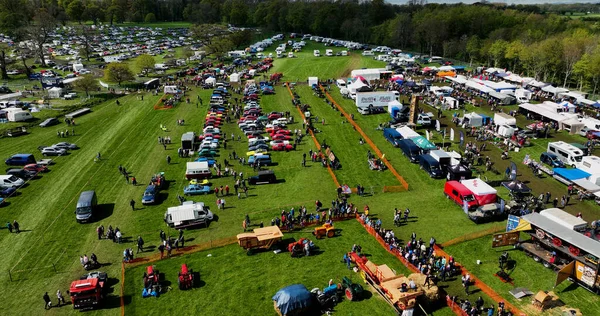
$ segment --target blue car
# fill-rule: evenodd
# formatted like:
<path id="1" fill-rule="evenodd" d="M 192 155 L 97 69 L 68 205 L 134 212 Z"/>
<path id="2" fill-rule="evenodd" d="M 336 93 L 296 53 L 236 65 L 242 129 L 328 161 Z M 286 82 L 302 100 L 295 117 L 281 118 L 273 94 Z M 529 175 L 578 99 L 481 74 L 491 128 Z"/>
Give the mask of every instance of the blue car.
<path id="1" fill-rule="evenodd" d="M 195 195 L 208 194 L 212 191 L 211 190 L 210 186 L 203 185 L 199 184 L 190 184 L 184 188 L 184 195 L 188 196 L 189 195 Z"/>
<path id="2" fill-rule="evenodd" d="M 152 204 L 156 202 L 156 196 L 158 192 L 157 186 L 153 185 L 148 185 L 143 194 L 142 199 L 142 204 Z"/>
<path id="3" fill-rule="evenodd" d="M 194 160 L 197 162 L 204 162 L 204 161 L 208 162 L 209 167 L 212 167 L 217 162 L 213 159 L 211 159 L 207 157 L 201 157 Z"/>
<path id="4" fill-rule="evenodd" d="M 9 188 L 0 189 L 0 197 L 7 197 L 15 193 L 16 189 L 16 188 L 11 187 Z"/>

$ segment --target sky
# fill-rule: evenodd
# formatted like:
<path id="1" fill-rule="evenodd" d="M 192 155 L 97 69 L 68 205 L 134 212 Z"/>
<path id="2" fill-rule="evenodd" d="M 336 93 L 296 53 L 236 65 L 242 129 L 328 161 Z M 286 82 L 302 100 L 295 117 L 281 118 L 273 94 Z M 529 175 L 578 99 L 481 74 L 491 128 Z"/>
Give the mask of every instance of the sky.
<path id="1" fill-rule="evenodd" d="M 533 4 L 554 3 L 594 3 L 599 1 L 597 0 L 538 0 L 492 0 L 489 2 L 497 2 L 511 4 Z M 477 2 L 480 0 L 428 0 L 429 3 L 472 3 Z M 406 4 L 408 0 L 386 0 L 387 2 L 395 4 Z"/>

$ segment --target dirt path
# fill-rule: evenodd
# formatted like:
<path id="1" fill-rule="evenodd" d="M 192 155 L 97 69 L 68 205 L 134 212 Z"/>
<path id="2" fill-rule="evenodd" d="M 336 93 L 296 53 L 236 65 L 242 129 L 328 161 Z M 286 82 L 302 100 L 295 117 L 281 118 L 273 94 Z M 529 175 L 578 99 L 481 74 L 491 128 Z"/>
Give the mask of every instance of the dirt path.
<path id="1" fill-rule="evenodd" d="M 350 62 L 347 66 L 346 70 L 342 73 L 342 77 L 346 78 L 350 76 L 352 70 L 360 68 L 361 56 L 356 53 L 349 53 L 350 55 Z"/>

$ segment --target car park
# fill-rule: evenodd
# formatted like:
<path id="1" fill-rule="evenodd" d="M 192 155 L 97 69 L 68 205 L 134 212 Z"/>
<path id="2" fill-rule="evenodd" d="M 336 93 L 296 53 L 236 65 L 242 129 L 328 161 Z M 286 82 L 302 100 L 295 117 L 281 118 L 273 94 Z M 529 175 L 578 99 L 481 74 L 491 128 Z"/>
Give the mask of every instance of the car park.
<path id="1" fill-rule="evenodd" d="M 188 196 L 191 195 L 198 195 L 207 194 L 211 193 L 211 189 L 210 186 L 198 184 L 190 184 L 184 188 L 184 195 Z"/>
<path id="2" fill-rule="evenodd" d="M 270 149 L 271 149 L 268 144 L 264 143 L 260 143 L 249 147 L 248 151 L 259 151 L 263 150 L 267 151 Z"/>

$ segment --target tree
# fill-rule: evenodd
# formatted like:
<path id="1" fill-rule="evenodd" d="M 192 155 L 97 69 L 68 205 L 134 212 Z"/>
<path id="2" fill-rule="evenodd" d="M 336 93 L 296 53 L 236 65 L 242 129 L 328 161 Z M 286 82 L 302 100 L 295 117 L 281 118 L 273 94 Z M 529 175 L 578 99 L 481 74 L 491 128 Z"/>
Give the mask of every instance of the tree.
<path id="1" fill-rule="evenodd" d="M 568 78 L 573 72 L 573 68 L 576 62 L 582 57 L 585 52 L 588 45 L 592 38 L 591 37 L 587 30 L 582 29 L 578 29 L 570 36 L 565 37 L 562 41 L 562 59 L 564 66 L 564 81 L 563 86 L 567 87 Z"/>
<path id="2" fill-rule="evenodd" d="M 489 54 L 491 58 L 494 62 L 494 67 L 498 67 L 500 63 L 503 59 L 506 53 L 506 51 L 508 44 L 509 43 L 504 40 L 496 40 L 491 46 L 489 52 Z"/>
<path id="3" fill-rule="evenodd" d="M 145 16 L 144 21 L 146 23 L 151 23 L 156 22 L 156 17 L 154 13 L 149 13 Z"/>
<path id="4" fill-rule="evenodd" d="M 80 25 L 85 9 L 85 7 L 81 0 L 73 0 L 73 1 L 69 3 L 68 7 L 66 8 L 66 12 L 70 19 L 77 21 Z"/>
<path id="5" fill-rule="evenodd" d="M 136 66 L 141 69 L 144 74 L 148 73 L 150 70 L 154 69 L 155 61 L 154 57 L 147 54 L 143 54 L 143 55 L 138 56 L 135 61 Z"/>
<path id="6" fill-rule="evenodd" d="M 95 28 L 87 26 L 82 26 L 77 29 L 77 34 L 81 40 L 81 43 L 79 49 L 79 54 L 83 56 L 89 63 L 90 57 L 94 54 L 94 50 L 92 44 L 94 37 L 98 33 Z"/>
<path id="7" fill-rule="evenodd" d="M 126 63 L 109 63 L 105 71 L 105 76 L 106 80 L 113 82 L 117 82 L 119 86 L 125 81 L 129 81 L 134 79 L 134 74 Z"/>
<path id="8" fill-rule="evenodd" d="M 207 53 L 210 54 L 214 55 L 217 59 L 220 59 L 225 53 L 234 49 L 234 46 L 232 42 L 229 37 L 225 36 L 221 36 L 223 37 L 214 38 L 211 42 L 211 43 L 206 46 L 207 50 Z"/>
<path id="9" fill-rule="evenodd" d="M 251 43 L 252 37 L 252 33 L 253 32 L 248 29 L 244 29 L 244 30 L 237 31 L 230 34 L 228 37 L 231 42 L 235 48 L 241 48 Z"/>
<path id="10" fill-rule="evenodd" d="M 83 17 L 92 21 L 94 25 L 97 25 L 98 21 L 103 19 L 105 11 L 95 3 L 94 2 L 90 2 L 85 8 L 83 13 Z"/>
<path id="11" fill-rule="evenodd" d="M 509 68 L 516 72 L 517 64 L 521 55 L 522 50 L 526 49 L 524 45 L 520 40 L 516 40 L 509 43 L 506 48 L 504 57 L 510 62 Z"/>
<path id="12" fill-rule="evenodd" d="M 98 90 L 100 86 L 97 79 L 93 77 L 94 76 L 88 74 L 80 77 L 73 84 L 74 89 L 78 91 L 82 91 L 85 92 L 87 97 L 89 97 L 89 92 L 92 91 Z"/>
<path id="13" fill-rule="evenodd" d="M 35 53 L 36 52 L 41 64 L 44 68 L 46 65 L 46 61 L 44 57 L 47 51 L 45 50 L 44 46 L 48 41 L 52 32 L 53 32 L 56 25 L 56 20 L 44 9 L 40 9 L 36 14 L 33 19 L 33 23 L 27 28 L 27 36 L 33 44 Z"/>
<path id="14" fill-rule="evenodd" d="M 212 43 L 213 38 L 225 36 L 229 33 L 227 29 L 220 25 L 212 24 L 200 24 L 198 25 L 193 25 L 190 29 L 192 36 L 195 40 L 198 40 L 201 44 L 206 46 Z"/>
<path id="15" fill-rule="evenodd" d="M 185 46 L 184 48 L 183 46 L 181 53 L 184 58 L 187 59 L 193 56 L 194 56 L 194 52 L 189 46 Z"/>
<path id="16" fill-rule="evenodd" d="M 24 0 L 0 0 L 0 32 L 5 34 L 14 38 L 19 34 L 21 34 L 23 26 L 29 21 L 28 8 L 27 2 Z M 4 80 L 8 79 L 7 68 L 7 60 L 6 56 L 12 48 L 3 41 L 0 45 L 0 77 Z"/>

